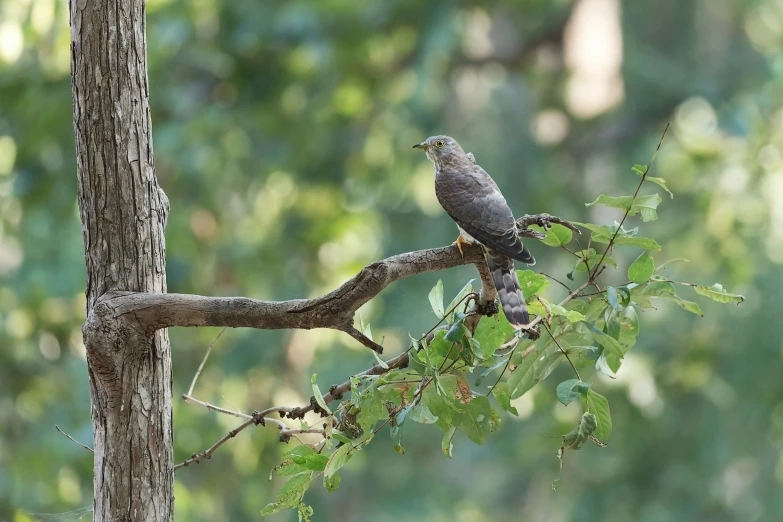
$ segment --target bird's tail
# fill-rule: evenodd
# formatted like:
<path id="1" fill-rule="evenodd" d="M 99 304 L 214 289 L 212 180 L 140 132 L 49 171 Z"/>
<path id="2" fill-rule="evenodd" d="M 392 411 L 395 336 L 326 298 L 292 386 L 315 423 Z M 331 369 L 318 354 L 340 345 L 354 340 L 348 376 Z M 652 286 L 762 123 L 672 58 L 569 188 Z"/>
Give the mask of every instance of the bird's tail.
<path id="1" fill-rule="evenodd" d="M 527 308 L 516 273 L 513 259 L 489 249 L 485 249 L 485 258 L 493 278 L 494 284 L 498 293 L 502 309 L 509 322 L 516 330 L 528 324 L 530 320 Z"/>

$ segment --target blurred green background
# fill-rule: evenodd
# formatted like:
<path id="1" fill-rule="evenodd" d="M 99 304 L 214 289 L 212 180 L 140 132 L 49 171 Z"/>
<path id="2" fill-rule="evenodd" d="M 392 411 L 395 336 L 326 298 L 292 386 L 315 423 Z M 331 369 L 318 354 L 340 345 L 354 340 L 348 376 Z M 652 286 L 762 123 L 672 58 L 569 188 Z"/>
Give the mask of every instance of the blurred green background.
<path id="1" fill-rule="evenodd" d="M 317 520 L 366 521 L 767 521 L 783 517 L 783 341 L 779 330 L 783 290 L 783 0 L 635 0 L 525 1 L 301 0 L 280 1 L 148 0 L 147 25 L 156 173 L 172 204 L 167 233 L 169 291 L 276 299 L 316 296 L 333 288 L 373 260 L 400 252 L 449 244 L 457 232 L 434 198 L 432 167 L 411 145 L 434 133 L 452 134 L 493 175 L 517 214 L 548 212 L 570 219 L 612 223 L 617 213 L 583 205 L 601 193 L 629 194 L 638 180 L 629 167 L 647 162 L 667 121 L 673 123 L 652 173 L 666 178 L 676 197 L 660 204 L 661 219 L 642 228 L 664 246 L 655 261 L 684 257 L 692 261 L 672 268 L 672 278 L 710 285 L 717 281 L 748 298 L 741 307 L 701 301 L 704 319 L 670 305 L 644 313 L 638 346 L 628 356 L 616 382 L 596 377 L 595 388 L 608 396 L 615 424 L 611 446 L 568 453 L 557 493 L 550 486 L 558 471 L 556 436 L 571 430 L 580 410 L 557 404 L 554 389 L 564 368 L 516 402 L 522 418 L 505 417 L 501 430 L 481 448 L 458 436 L 452 461 L 442 455 L 438 429 L 415 425 L 405 430 L 405 456 L 396 455 L 385 433 L 347 466 L 339 491 L 329 496 L 317 484 L 305 499 L 315 507 Z M 68 6 L 64 0 L 1 0 L 0 5 L 0 520 L 75 520 L 85 513 L 43 516 L 92 506 L 92 457 L 54 430 L 55 423 L 84 443 L 91 443 L 89 392 L 81 328 L 85 313 L 82 237 L 78 215 L 70 88 Z M 230 330 L 220 339 L 194 393 L 198 398 L 241 410 L 306 403 L 312 372 L 325 387 L 374 362 L 368 351 L 343 334 L 327 331 L 277 332 Z M 287 447 L 277 442 L 274 428 L 245 431 L 204 464 L 180 470 L 176 478 L 176 521 L 255 520 L 280 483 L 267 475 Z M 418 336 L 435 322 L 425 295 L 440 277 L 452 296 L 476 270 L 464 267 L 397 282 L 361 311 L 391 355 L 406 347 L 408 331 Z M 239 422 L 180 400 L 216 329 L 173 330 L 175 460 L 179 461 L 209 445 Z M 560 278 L 573 266 L 564 252 L 533 244 L 538 269 Z M 602 276 L 607 283 L 625 281 L 623 266 Z M 626 263 L 638 254 L 631 250 L 617 257 Z M 290 512 L 272 520 L 295 520 Z"/>

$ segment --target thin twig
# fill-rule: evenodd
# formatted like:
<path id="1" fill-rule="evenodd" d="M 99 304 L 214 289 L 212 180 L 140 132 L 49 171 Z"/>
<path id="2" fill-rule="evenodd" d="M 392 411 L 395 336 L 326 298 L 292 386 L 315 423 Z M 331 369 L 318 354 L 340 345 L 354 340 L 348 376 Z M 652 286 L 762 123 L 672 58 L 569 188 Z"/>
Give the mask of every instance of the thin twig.
<path id="1" fill-rule="evenodd" d="M 581 377 L 578 371 L 567 352 L 564 350 L 556 338 L 551 331 L 548 325 L 544 321 L 542 324 L 549 334 L 552 339 L 558 347 L 563 354 L 564 354 L 575 373 L 578 379 L 581 381 Z"/>
<path id="2" fill-rule="evenodd" d="M 217 334 L 210 343 L 207 350 L 205 355 L 200 364 L 195 374 L 188 391 L 185 395 L 188 396 L 192 396 L 193 390 L 195 386 L 197 380 L 200 375 L 207 360 L 210 355 L 213 348 L 218 339 L 220 338 L 226 329 L 224 326 Z"/>
<path id="3" fill-rule="evenodd" d="M 594 281 L 598 274 L 599 266 L 601 266 L 608 253 L 612 248 L 617 237 L 622 228 L 622 226 L 629 215 L 635 200 L 658 153 L 670 125 L 670 123 L 667 123 L 656 148 L 648 165 L 647 165 L 639 183 L 632 197 L 631 204 L 624 214 L 623 217 L 611 238 L 608 245 L 599 261 L 595 266 L 595 269 L 592 276 L 588 270 L 589 281 Z"/>
<path id="4" fill-rule="evenodd" d="M 94 450 L 88 446 L 76 440 L 71 436 L 65 432 L 57 425 L 55 425 L 56 430 L 73 442 L 87 450 L 94 453 Z"/>
<path id="5" fill-rule="evenodd" d="M 565 288 L 569 293 L 572 291 L 566 284 L 559 280 L 543 272 L 540 272 L 540 274 L 559 284 Z"/>
<path id="6" fill-rule="evenodd" d="M 252 418 L 252 416 L 238 411 L 234 411 L 219 407 L 210 403 L 205 402 L 195 398 L 187 394 L 183 394 L 183 399 L 187 402 L 192 402 L 198 404 L 207 408 L 208 409 L 216 412 L 234 416 L 236 417 L 248 419 Z"/>

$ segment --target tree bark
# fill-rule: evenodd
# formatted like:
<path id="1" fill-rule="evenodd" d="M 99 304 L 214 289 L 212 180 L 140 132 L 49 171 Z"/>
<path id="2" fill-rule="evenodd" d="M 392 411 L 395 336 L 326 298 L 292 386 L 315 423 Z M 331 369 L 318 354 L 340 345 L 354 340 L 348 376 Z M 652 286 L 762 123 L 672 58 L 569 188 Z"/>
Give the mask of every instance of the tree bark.
<path id="1" fill-rule="evenodd" d="M 173 518 L 173 471 L 170 343 L 165 329 L 155 331 L 144 327 L 130 314 L 108 322 L 92 312 L 103 294 L 119 291 L 158 293 L 166 292 L 164 229 L 169 201 L 157 184 L 153 162 L 145 33 L 145 9 L 144 0 L 71 1 L 71 52 L 74 126 L 76 141 L 79 203 L 85 251 L 88 319 L 83 329 L 91 393 L 94 442 L 94 521 L 167 521 Z"/>

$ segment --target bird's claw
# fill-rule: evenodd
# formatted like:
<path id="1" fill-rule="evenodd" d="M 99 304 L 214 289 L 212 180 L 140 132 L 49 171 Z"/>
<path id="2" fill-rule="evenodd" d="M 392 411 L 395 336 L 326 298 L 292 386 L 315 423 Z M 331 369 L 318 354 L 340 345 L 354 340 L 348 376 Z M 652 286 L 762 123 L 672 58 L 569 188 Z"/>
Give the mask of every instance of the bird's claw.
<path id="1" fill-rule="evenodd" d="M 460 234 L 453 244 L 458 248 L 461 257 L 465 257 L 462 249 L 462 245 L 466 245 L 471 246 L 469 245 L 473 244 L 463 238 Z"/>

